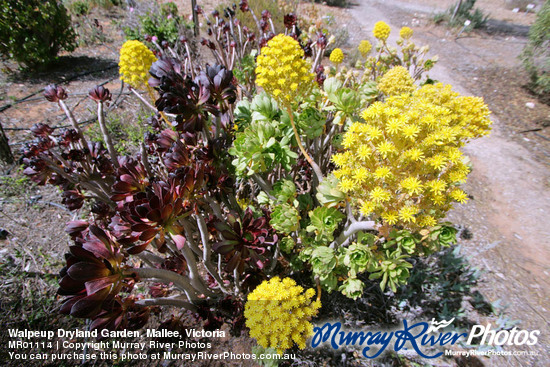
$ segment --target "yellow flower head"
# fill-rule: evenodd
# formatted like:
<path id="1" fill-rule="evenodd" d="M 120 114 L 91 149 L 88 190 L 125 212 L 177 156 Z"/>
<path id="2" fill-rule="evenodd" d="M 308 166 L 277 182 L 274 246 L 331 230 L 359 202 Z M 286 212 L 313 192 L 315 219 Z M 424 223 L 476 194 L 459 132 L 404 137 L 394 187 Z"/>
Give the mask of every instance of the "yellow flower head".
<path id="1" fill-rule="evenodd" d="M 321 305 L 320 301 L 312 301 L 311 298 L 316 294 L 313 289 L 305 290 L 292 279 L 275 277 L 262 283 L 248 296 L 244 313 L 246 320 L 246 326 L 250 328 L 250 335 L 257 340 L 259 345 L 265 348 L 275 348 L 280 355 L 295 344 L 301 349 L 305 348 L 307 338 L 313 334 L 313 326 L 310 322 L 311 318 L 316 315 Z"/>
<path id="2" fill-rule="evenodd" d="M 331 53 L 329 58 L 331 62 L 337 65 L 338 65 L 343 62 L 344 56 L 343 51 L 339 48 L 335 48 Z"/>
<path id="3" fill-rule="evenodd" d="M 271 39 L 261 51 L 257 58 L 256 77 L 256 83 L 261 87 L 278 102 L 284 105 L 292 103 L 301 99 L 308 94 L 313 85 L 314 78 L 314 74 L 310 72 L 311 64 L 309 61 L 304 59 L 304 52 L 297 41 L 292 37 L 280 34 Z"/>
<path id="4" fill-rule="evenodd" d="M 469 167 L 460 149 L 469 139 L 486 135 L 490 129 L 489 110 L 482 100 L 471 97 L 463 97 L 442 84 L 427 85 L 415 90 L 410 79 L 402 78 L 405 82 L 399 82 L 400 78 L 395 77 L 395 84 L 404 83 L 407 93 L 388 96 L 384 102 L 374 102 L 361 115 L 364 121 L 351 124 L 342 139 L 347 142 L 342 151 L 332 156 L 337 168 L 333 173 L 338 178 L 340 189 L 347 194 L 354 208 L 374 220 L 414 231 L 436 225 L 438 220 L 443 218 L 454 202 L 464 203 L 468 198 L 467 194 L 456 186 L 465 181 Z"/>
<path id="5" fill-rule="evenodd" d="M 406 27 L 402 27 L 399 34 L 400 34 L 400 37 L 404 39 L 410 39 L 413 35 L 413 31 L 411 28 L 404 26 Z"/>
<path id="6" fill-rule="evenodd" d="M 373 31 L 374 36 L 378 39 L 382 41 L 386 41 L 391 31 L 391 29 L 389 25 L 382 21 L 380 21 L 375 24 Z"/>
<path id="7" fill-rule="evenodd" d="M 146 85 L 149 75 L 149 70 L 152 64 L 156 59 L 153 53 L 142 43 L 136 40 L 129 40 L 124 43 L 120 51 L 120 58 L 119 67 L 120 79 L 137 89 L 144 87 Z"/>
<path id="8" fill-rule="evenodd" d="M 367 40 L 362 40 L 359 45 L 358 48 L 359 51 L 363 57 L 366 57 L 370 52 L 372 48 L 372 47 L 371 43 Z"/>
<path id="9" fill-rule="evenodd" d="M 383 75 L 379 81 L 377 86 L 379 91 L 388 96 L 399 95 L 403 93 L 412 93 L 414 90 L 414 82 L 408 71 L 405 67 L 401 66 L 396 66 L 391 69 Z"/>

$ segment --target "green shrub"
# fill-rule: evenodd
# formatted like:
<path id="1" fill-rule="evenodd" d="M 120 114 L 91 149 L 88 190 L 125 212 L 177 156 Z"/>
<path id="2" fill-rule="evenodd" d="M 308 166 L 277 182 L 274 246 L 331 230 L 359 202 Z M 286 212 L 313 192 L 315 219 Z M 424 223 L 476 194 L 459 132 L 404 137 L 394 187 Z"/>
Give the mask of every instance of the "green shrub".
<path id="1" fill-rule="evenodd" d="M 178 15 L 178 8 L 174 3 L 170 2 L 161 5 L 159 11 L 156 9 L 149 11 L 143 15 L 139 16 L 138 24 L 123 28 L 127 39 L 145 41 L 147 36 L 156 36 L 159 42 L 166 41 L 172 44 L 176 43 L 180 35 L 184 34 L 186 29 L 190 29 L 190 26 L 183 17 Z"/>
<path id="2" fill-rule="evenodd" d="M 12 59 L 24 66 L 34 68 L 45 66 L 55 60 L 61 50 L 74 51 L 76 35 L 71 25 L 70 18 L 63 4 L 54 0 L 0 0 L 0 52 L 5 58 Z"/>
<path id="3" fill-rule="evenodd" d="M 69 4 L 69 11 L 76 16 L 83 16 L 87 15 L 90 11 L 90 6 L 88 2 L 78 0 Z"/>
<path id="4" fill-rule="evenodd" d="M 349 5 L 349 1 L 347 0 L 317 0 L 314 2 L 320 3 L 324 3 L 329 6 L 340 7 L 348 7 Z"/>
<path id="5" fill-rule="evenodd" d="M 89 0 L 85 2 L 87 2 L 96 7 L 100 7 L 107 10 L 111 9 L 114 6 L 118 6 L 122 4 L 124 2 L 121 0 Z"/>
<path id="6" fill-rule="evenodd" d="M 451 27 L 460 27 L 464 26 L 466 30 L 477 29 L 484 27 L 487 21 L 489 16 L 485 14 L 479 9 L 474 9 L 474 7 L 476 0 L 466 0 L 454 4 L 443 13 L 439 13 L 434 16 L 434 21 L 437 23 L 446 23 Z M 465 21 L 470 21 L 469 25 L 465 26 Z"/>
<path id="7" fill-rule="evenodd" d="M 538 14 L 535 22 L 530 29 L 529 34 L 529 42 L 523 51 L 522 56 L 523 64 L 530 76 L 531 80 L 531 89 L 538 94 L 545 94 L 550 93 L 550 53 L 549 49 L 550 43 L 550 1 L 546 1 Z"/>

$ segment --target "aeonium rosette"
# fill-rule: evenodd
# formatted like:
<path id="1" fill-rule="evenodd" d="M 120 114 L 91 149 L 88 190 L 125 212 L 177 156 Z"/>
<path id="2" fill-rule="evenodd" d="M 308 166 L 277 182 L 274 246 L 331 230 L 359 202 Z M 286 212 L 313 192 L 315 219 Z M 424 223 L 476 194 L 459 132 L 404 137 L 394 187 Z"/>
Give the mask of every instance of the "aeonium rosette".
<path id="1" fill-rule="evenodd" d="M 77 317 L 93 318 L 103 310 L 104 305 L 109 304 L 124 289 L 129 292 L 132 288 L 135 280 L 132 273 L 127 270 L 131 268 L 125 264 L 126 257 L 122 251 L 121 247 L 109 233 L 94 225 L 90 225 L 86 234 L 80 244 L 74 245 L 69 248 L 70 252 L 66 254 L 67 265 L 61 270 L 58 294 L 69 296 L 61 308 L 61 312 Z M 85 228 L 79 223 L 80 230 Z"/>
<path id="2" fill-rule="evenodd" d="M 181 235 L 183 228 L 178 220 L 190 215 L 192 209 L 191 202 L 196 189 L 201 189 L 204 184 L 202 171 L 186 167 L 181 169 L 178 173 L 166 181 L 155 182 L 144 191 L 133 195 L 133 200 L 125 203 L 120 211 L 121 218 L 130 225 L 133 234 L 137 234 L 137 238 L 142 242 L 138 244 L 134 239 L 128 238 L 123 242 L 129 242 L 129 253 L 136 254 L 144 250 L 151 241 L 158 235 L 159 239 L 159 250 L 163 250 L 165 244 L 164 239 L 166 235 L 170 235 L 175 242 L 177 247 L 181 249 L 185 242 L 185 238 Z"/>
<path id="3" fill-rule="evenodd" d="M 269 224 L 269 219 L 264 216 L 255 218 L 251 210 L 247 209 L 242 217 L 234 214 L 228 214 L 225 222 L 218 219 L 212 221 L 213 232 L 218 233 L 223 239 L 213 245 L 213 250 L 218 253 L 224 256 L 227 262 L 226 271 L 231 272 L 235 269 L 242 274 L 246 268 L 252 267 L 263 269 L 266 265 L 269 253 L 277 242 L 278 238 Z"/>

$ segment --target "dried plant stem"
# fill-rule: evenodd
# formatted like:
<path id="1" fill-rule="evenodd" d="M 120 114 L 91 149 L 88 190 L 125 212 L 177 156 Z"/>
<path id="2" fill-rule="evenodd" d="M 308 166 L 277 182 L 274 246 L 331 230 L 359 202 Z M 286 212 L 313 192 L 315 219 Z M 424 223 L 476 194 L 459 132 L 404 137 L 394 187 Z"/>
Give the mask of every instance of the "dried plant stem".
<path id="1" fill-rule="evenodd" d="M 195 241 L 193 235 L 196 231 L 192 228 L 190 223 L 186 220 L 184 219 L 180 221 L 183 225 L 185 234 L 186 241 L 186 245 L 189 245 L 192 251 L 198 256 L 201 261 L 202 259 L 203 253 Z"/>
<path id="2" fill-rule="evenodd" d="M 324 50 L 325 49 L 319 49 L 317 50 L 317 54 L 315 58 L 314 62 L 312 66 L 312 72 L 316 72 L 316 70 L 318 66 L 322 55 Z"/>
<path id="3" fill-rule="evenodd" d="M 287 111 L 289 115 L 290 120 L 299 148 L 306 159 L 312 168 L 316 175 L 319 183 L 323 181 L 323 175 L 319 167 L 312 159 L 306 151 L 302 143 L 294 121 L 294 118 L 291 107 L 287 105 Z"/>

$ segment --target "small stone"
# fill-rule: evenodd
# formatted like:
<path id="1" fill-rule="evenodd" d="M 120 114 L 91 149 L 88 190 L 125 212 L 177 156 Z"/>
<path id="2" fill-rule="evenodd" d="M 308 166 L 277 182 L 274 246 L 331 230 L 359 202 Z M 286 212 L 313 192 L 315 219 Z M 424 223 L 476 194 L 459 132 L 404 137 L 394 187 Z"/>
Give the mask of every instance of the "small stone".
<path id="1" fill-rule="evenodd" d="M 528 102 L 524 105 L 529 108 L 532 109 L 536 106 L 535 105 L 533 102 Z"/>

